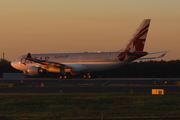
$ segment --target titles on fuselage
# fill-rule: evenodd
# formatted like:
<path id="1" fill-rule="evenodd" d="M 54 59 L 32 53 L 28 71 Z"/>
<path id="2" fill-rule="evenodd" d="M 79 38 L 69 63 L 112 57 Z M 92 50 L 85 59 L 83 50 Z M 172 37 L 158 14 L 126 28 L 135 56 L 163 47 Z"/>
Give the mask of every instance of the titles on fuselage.
<path id="1" fill-rule="evenodd" d="M 20 63 L 25 65 L 28 64 L 32 64 L 37 63 L 29 60 L 26 60 L 26 57 L 22 57 L 20 62 L 22 62 Z M 44 60 L 49 60 L 49 57 L 45 56 L 47 57 L 43 57 L 39 56 L 41 57 L 34 57 L 32 58 Z"/>
<path id="2" fill-rule="evenodd" d="M 66 58 L 70 55 L 55 55 L 54 59 L 55 58 Z"/>

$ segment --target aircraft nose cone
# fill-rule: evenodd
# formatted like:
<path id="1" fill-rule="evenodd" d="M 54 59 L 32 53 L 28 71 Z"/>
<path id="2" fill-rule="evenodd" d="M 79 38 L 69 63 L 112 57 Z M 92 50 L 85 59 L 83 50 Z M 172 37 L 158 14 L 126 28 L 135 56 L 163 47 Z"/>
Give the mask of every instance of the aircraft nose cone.
<path id="1" fill-rule="evenodd" d="M 17 69 L 17 63 L 14 61 L 12 61 L 11 64 L 12 67 L 16 69 Z"/>
<path id="2" fill-rule="evenodd" d="M 14 62 L 11 62 L 11 66 L 14 67 Z"/>

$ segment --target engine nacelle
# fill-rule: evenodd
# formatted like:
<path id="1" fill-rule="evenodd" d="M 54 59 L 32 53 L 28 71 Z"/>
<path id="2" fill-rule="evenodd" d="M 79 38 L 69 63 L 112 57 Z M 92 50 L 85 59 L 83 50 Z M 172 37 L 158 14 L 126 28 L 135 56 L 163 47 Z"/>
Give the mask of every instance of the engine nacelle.
<path id="1" fill-rule="evenodd" d="M 29 67 L 27 71 L 30 77 L 31 76 L 35 76 L 42 75 L 47 73 L 47 70 L 40 67 L 31 66 L 33 67 Z"/>

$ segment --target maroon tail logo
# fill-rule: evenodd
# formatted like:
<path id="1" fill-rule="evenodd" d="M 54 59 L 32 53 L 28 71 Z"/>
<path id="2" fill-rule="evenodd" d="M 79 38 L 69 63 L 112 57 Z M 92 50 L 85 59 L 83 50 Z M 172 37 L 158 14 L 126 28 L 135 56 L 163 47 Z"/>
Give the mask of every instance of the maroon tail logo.
<path id="1" fill-rule="evenodd" d="M 118 56 L 120 61 L 124 61 L 124 60 L 126 57 L 126 53 L 123 52 L 127 52 L 133 52 L 131 53 L 138 51 L 143 51 L 145 42 L 146 40 L 146 38 L 148 30 L 149 24 L 147 25 L 136 34 L 126 47 L 123 51 L 122 53 L 118 54 L 120 55 Z"/>
<path id="2" fill-rule="evenodd" d="M 146 35 L 148 31 L 149 24 L 140 31 L 139 32 L 131 41 L 127 46 L 124 51 L 125 52 L 130 52 L 139 51 L 143 51 L 145 42 L 146 40 Z"/>

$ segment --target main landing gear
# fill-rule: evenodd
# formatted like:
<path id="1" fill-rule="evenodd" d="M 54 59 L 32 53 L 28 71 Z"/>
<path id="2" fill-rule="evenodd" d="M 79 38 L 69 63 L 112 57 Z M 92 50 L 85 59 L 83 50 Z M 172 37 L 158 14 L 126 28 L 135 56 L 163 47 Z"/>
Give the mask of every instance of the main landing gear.
<path id="1" fill-rule="evenodd" d="M 87 79 L 94 78 L 94 77 L 92 74 L 88 73 L 86 74 L 84 74 L 83 77 L 84 79 L 89 78 Z"/>

